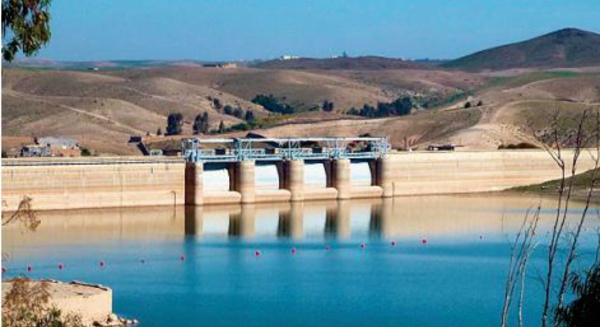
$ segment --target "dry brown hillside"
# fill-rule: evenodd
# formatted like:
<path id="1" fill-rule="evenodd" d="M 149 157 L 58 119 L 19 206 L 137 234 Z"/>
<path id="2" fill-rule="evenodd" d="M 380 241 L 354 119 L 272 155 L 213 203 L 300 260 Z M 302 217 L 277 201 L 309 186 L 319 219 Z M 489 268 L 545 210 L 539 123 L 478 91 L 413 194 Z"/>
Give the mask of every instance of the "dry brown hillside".
<path id="1" fill-rule="evenodd" d="M 101 154 L 137 154 L 136 150 L 126 144 L 130 135 L 151 135 L 150 141 L 157 142 L 191 136 L 194 117 L 205 111 L 209 113 L 211 128 L 217 128 L 221 120 L 227 127 L 239 123 L 240 119 L 226 114 L 215 106 L 214 99 L 218 99 L 221 104 L 253 111 L 258 118 L 270 124 L 261 133 L 273 136 L 345 136 L 365 134 L 389 136 L 394 146 L 424 146 L 433 142 L 452 142 L 463 145 L 465 149 L 495 149 L 502 143 L 533 142 L 528 124 L 533 121 L 539 124 L 555 110 L 574 115 L 585 108 L 597 106 L 600 101 L 600 75 L 597 69 L 570 71 L 518 71 L 486 73 L 469 73 L 436 69 L 418 70 L 324 70 L 305 71 L 243 68 L 233 69 L 190 67 L 157 67 L 159 68 L 86 71 L 4 69 L 2 91 L 2 149 L 15 152 L 21 144 L 30 142 L 32 136 L 59 136 L 70 137 Z M 450 97 L 454 94 L 465 95 L 435 109 L 419 109 L 409 116 L 378 119 L 365 119 L 344 114 L 348 108 L 388 101 L 404 95 Z M 286 103 L 306 111 L 290 116 L 276 116 L 250 101 L 258 94 L 272 94 Z M 183 135 L 169 138 L 153 136 L 159 127 L 165 132 L 167 114 L 180 111 L 184 118 Z M 334 112 L 308 111 L 312 107 L 319 107 L 326 100 L 335 102 Z M 463 109 L 466 101 L 473 103 L 471 108 Z M 244 135 L 240 132 L 225 135 Z"/>

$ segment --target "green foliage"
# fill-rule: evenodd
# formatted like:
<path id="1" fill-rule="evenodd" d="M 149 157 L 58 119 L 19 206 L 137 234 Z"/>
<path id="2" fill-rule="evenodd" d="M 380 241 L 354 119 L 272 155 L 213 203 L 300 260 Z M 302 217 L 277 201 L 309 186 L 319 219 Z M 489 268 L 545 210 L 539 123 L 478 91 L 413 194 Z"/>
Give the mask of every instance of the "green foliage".
<path id="1" fill-rule="evenodd" d="M 521 186 L 510 189 L 516 191 L 528 192 L 545 193 L 545 191 L 555 194 L 561 183 L 560 179 L 549 181 L 543 183 L 525 186 Z M 573 186 L 574 190 L 586 190 L 590 187 L 594 174 L 594 170 L 590 170 L 565 179 L 565 185 L 570 185 L 572 178 L 573 180 Z"/>
<path id="2" fill-rule="evenodd" d="M 207 134 L 209 131 L 209 126 L 210 128 L 209 121 L 209 116 L 207 112 L 203 112 L 203 114 L 201 114 L 197 115 L 194 122 L 193 127 L 194 134 L 198 134 L 200 133 Z"/>
<path id="3" fill-rule="evenodd" d="M 283 114 L 292 114 L 296 112 L 295 108 L 294 108 L 289 105 L 284 103 L 280 103 L 280 101 L 271 94 L 268 95 L 258 94 L 250 101 L 256 104 L 263 106 L 267 110 L 271 112 Z"/>
<path id="4" fill-rule="evenodd" d="M 50 18 L 49 9 L 51 0 L 2 0 L 2 30 L 3 42 L 2 53 L 3 59 L 9 62 L 13 61 L 16 54 L 20 51 L 28 57 L 36 54 L 42 46 L 46 45 L 49 41 L 51 36 L 50 27 Z"/>
<path id="5" fill-rule="evenodd" d="M 162 134 L 162 129 L 159 127 L 156 132 L 157 137 L 158 136 L 161 136 Z"/>
<path id="6" fill-rule="evenodd" d="M 249 110 L 247 110 L 245 116 L 245 120 L 249 122 L 255 120 L 255 117 L 253 111 Z"/>
<path id="7" fill-rule="evenodd" d="M 220 134 L 225 132 L 225 126 L 223 121 L 221 119 L 218 129 L 218 133 Z"/>
<path id="8" fill-rule="evenodd" d="M 470 101 L 467 101 L 464 105 L 463 107 L 466 109 L 471 107 L 472 105 Z"/>
<path id="9" fill-rule="evenodd" d="M 214 98 L 213 101 L 213 106 L 218 110 L 222 108 L 222 105 L 220 99 L 216 98 Z"/>
<path id="10" fill-rule="evenodd" d="M 229 105 L 225 105 L 224 108 L 224 112 L 226 115 L 230 115 L 233 116 L 234 111 L 233 107 Z"/>
<path id="11" fill-rule="evenodd" d="M 12 286 L 4 298 L 2 306 L 2 325 L 6 327 L 82 327 L 84 326 L 79 315 L 63 315 L 61 311 L 55 307 L 49 304 L 49 286 L 48 282 L 34 282 L 27 278 L 16 278 L 10 281 Z"/>
<path id="12" fill-rule="evenodd" d="M 600 265 L 596 264 L 583 276 L 575 273 L 571 278 L 571 288 L 576 297 L 572 302 L 565 306 L 557 309 L 557 320 L 559 326 L 568 327 L 577 327 L 600 326 Z"/>
<path id="13" fill-rule="evenodd" d="M 334 108 L 334 103 L 327 100 L 325 100 L 322 105 L 322 110 L 326 112 L 332 112 Z"/>
<path id="14" fill-rule="evenodd" d="M 243 118 L 244 113 L 243 109 L 242 109 L 238 107 L 236 107 L 233 112 L 233 116 L 237 118 L 242 119 L 242 116 Z"/>
<path id="15" fill-rule="evenodd" d="M 499 146 L 498 147 L 499 150 L 504 149 L 538 149 L 538 147 L 530 143 L 524 142 L 520 142 L 522 143 L 514 144 L 507 144 L 509 145 L 502 144 Z"/>
<path id="16" fill-rule="evenodd" d="M 82 147 L 81 150 L 81 156 L 91 156 L 92 154 L 90 150 L 88 148 Z"/>
<path id="17" fill-rule="evenodd" d="M 181 113 L 170 113 L 167 119 L 167 129 L 166 127 L 167 134 L 165 135 L 177 135 L 181 134 L 182 130 L 181 128 L 183 124 L 183 117 Z"/>
<path id="18" fill-rule="evenodd" d="M 395 116 L 401 116 L 410 114 L 411 111 L 414 106 L 413 100 L 409 97 L 400 97 L 392 102 L 388 103 L 379 102 L 376 107 L 366 104 L 359 110 L 355 108 L 352 108 L 346 113 L 352 115 L 358 115 L 364 117 L 373 118 L 377 118 Z"/>

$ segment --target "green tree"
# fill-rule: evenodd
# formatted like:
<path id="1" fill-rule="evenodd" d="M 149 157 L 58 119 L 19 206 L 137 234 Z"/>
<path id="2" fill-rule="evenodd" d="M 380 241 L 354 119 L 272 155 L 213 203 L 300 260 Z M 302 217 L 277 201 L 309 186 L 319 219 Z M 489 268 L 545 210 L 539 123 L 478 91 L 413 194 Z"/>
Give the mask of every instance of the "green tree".
<path id="1" fill-rule="evenodd" d="M 244 115 L 244 111 L 239 107 L 236 107 L 233 112 L 233 116 L 235 116 L 237 118 L 242 119 L 243 115 Z"/>
<path id="2" fill-rule="evenodd" d="M 325 100 L 322 105 L 322 110 L 326 112 L 330 112 L 333 111 L 334 107 L 334 103 L 327 100 Z"/>
<path id="3" fill-rule="evenodd" d="M 470 108 L 472 106 L 471 102 L 467 101 L 464 105 L 465 110 L 466 108 Z"/>
<path id="4" fill-rule="evenodd" d="M 182 130 L 183 121 L 183 117 L 181 113 L 170 113 L 167 119 L 167 125 L 166 132 L 167 130 L 167 135 L 177 135 L 181 134 Z"/>
<path id="5" fill-rule="evenodd" d="M 158 136 L 161 136 L 162 134 L 162 129 L 159 127 L 156 132 L 157 137 Z"/>
<path id="6" fill-rule="evenodd" d="M 249 110 L 247 110 L 245 116 L 245 120 L 248 121 L 254 121 L 255 119 L 255 117 L 253 111 Z"/>
<path id="7" fill-rule="evenodd" d="M 557 311 L 557 319 L 560 326 L 570 327 L 600 326 L 600 316 L 598 311 L 600 308 L 600 262 L 597 262 L 595 266 L 584 274 L 574 274 L 571 278 L 571 288 L 576 297 L 572 302 L 562 307 L 559 307 Z"/>
<path id="8" fill-rule="evenodd" d="M 223 107 L 221 102 L 220 99 L 216 98 L 213 99 L 213 104 L 215 108 L 216 109 L 218 110 L 222 108 Z"/>
<path id="9" fill-rule="evenodd" d="M 51 37 L 50 26 L 50 18 L 49 9 L 51 0 L 2 0 L 2 39 L 3 37 L 2 55 L 3 59 L 9 62 L 14 61 L 16 53 L 21 52 L 29 57 L 37 54 L 40 48 L 48 43 Z"/>
<path id="10" fill-rule="evenodd" d="M 218 133 L 220 134 L 225 132 L 225 126 L 223 121 L 221 119 L 218 129 Z"/>
<path id="11" fill-rule="evenodd" d="M 263 106 L 267 110 L 271 112 L 283 114 L 292 114 L 297 110 L 289 105 L 284 103 L 280 103 L 278 99 L 273 96 L 272 94 L 268 95 L 258 94 L 250 101 L 256 104 Z M 285 100 L 285 96 L 281 100 Z"/>
<path id="12" fill-rule="evenodd" d="M 234 111 L 233 107 L 229 105 L 225 105 L 224 108 L 224 113 L 227 115 L 234 115 Z"/>
<path id="13" fill-rule="evenodd" d="M 207 134 L 209 131 L 209 116 L 207 112 L 206 111 L 202 113 L 204 114 L 200 114 L 196 116 L 193 127 L 194 134 L 198 134 L 200 133 Z"/>

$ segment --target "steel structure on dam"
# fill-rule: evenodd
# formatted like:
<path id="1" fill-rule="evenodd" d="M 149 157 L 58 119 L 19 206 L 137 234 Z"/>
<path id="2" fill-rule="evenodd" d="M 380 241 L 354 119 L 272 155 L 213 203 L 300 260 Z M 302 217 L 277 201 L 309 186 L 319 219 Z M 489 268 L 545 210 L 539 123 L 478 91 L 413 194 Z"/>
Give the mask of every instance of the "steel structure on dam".
<path id="1" fill-rule="evenodd" d="M 182 152 L 187 162 L 232 162 L 248 160 L 263 161 L 292 160 L 303 160 L 376 159 L 384 157 L 390 148 L 386 137 L 369 137 L 341 138 L 246 138 L 224 139 L 208 139 L 190 138 L 182 141 Z M 314 145 L 307 148 L 307 144 Z"/>
<path id="2" fill-rule="evenodd" d="M 383 172 L 390 170 L 383 167 L 382 163 L 390 148 L 386 137 L 327 138 L 247 138 L 225 139 L 186 139 L 182 141 L 182 152 L 186 162 L 186 204 L 237 203 L 250 203 L 272 201 L 296 201 L 324 199 L 347 199 L 357 197 L 374 197 L 389 196 L 382 186 Z M 207 192 L 204 187 L 205 181 L 203 176 L 216 166 L 227 171 L 229 186 L 228 192 Z M 369 162 L 370 180 L 366 186 L 361 188 L 351 188 L 351 161 Z M 266 190 L 256 183 L 259 172 L 256 167 L 263 165 L 274 165 L 276 170 L 279 188 L 275 190 Z M 322 164 L 325 175 L 325 187 L 316 189 L 306 186 L 305 162 L 312 164 Z"/>

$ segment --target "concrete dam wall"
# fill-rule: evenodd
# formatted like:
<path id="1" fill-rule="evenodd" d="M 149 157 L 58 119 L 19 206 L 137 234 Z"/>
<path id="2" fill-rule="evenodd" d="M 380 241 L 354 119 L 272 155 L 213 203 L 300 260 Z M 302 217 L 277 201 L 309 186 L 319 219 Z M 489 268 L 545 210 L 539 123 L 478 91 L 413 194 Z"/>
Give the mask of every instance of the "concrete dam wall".
<path id="1" fill-rule="evenodd" d="M 184 204 L 184 179 L 185 163 L 182 159 L 127 157 L 119 158 L 88 158 L 2 159 L 2 191 L 3 211 L 16 211 L 24 196 L 30 197 L 33 210 L 121 207 Z"/>
<path id="2" fill-rule="evenodd" d="M 461 152 L 424 152 L 388 154 L 385 158 L 370 161 L 328 160 L 320 162 L 293 160 L 266 163 L 251 161 L 213 164 L 209 163 L 187 163 L 181 158 L 127 158 L 33 159 L 29 160 L 3 159 L 2 176 L 3 211 L 15 211 L 24 196 L 31 197 L 34 210 L 173 205 L 201 205 L 239 203 L 278 202 L 388 197 L 406 195 L 444 194 L 495 191 L 521 185 L 527 185 L 560 178 L 560 169 L 545 151 L 520 150 L 515 151 Z M 589 153 L 583 150 L 578 167 L 578 173 L 594 167 Z M 563 151 L 565 161 L 571 161 L 572 151 Z"/>
<path id="3" fill-rule="evenodd" d="M 547 152 L 539 150 L 516 150 L 507 151 L 424 153 L 405 153 L 389 156 L 381 161 L 380 172 L 382 179 L 379 184 L 384 188 L 384 194 L 393 196 L 410 195 L 443 194 L 499 191 L 518 186 L 536 184 L 561 177 L 561 170 Z M 594 162 L 590 153 L 584 149 L 581 153 L 577 166 L 577 174 L 594 168 Z M 567 176 L 570 176 L 570 165 L 574 152 L 565 150 L 562 155 L 567 165 Z"/>

